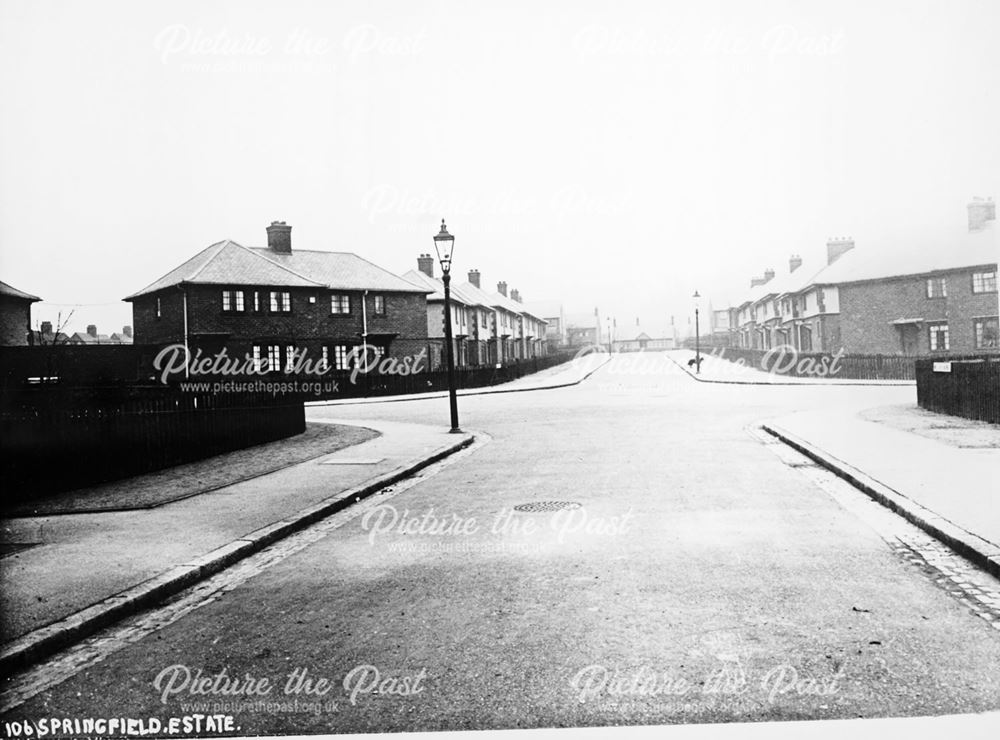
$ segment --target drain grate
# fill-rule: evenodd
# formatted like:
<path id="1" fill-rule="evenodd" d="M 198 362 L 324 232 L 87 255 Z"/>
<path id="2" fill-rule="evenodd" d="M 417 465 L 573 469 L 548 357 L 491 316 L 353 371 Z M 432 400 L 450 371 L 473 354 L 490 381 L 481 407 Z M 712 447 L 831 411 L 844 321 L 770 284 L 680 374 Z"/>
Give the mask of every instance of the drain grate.
<path id="1" fill-rule="evenodd" d="M 566 501 L 541 501 L 539 502 L 532 502 L 518 505 L 513 507 L 515 511 L 535 513 L 544 512 L 551 512 L 555 511 L 581 508 L 582 504 L 578 502 Z"/>

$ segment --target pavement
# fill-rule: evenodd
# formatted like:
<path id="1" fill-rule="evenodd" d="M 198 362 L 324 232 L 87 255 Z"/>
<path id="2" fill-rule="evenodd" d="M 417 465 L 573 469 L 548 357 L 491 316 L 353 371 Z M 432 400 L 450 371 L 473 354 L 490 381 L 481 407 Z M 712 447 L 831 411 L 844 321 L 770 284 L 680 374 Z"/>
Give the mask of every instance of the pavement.
<path id="1" fill-rule="evenodd" d="M 2 559 L 2 608 L 4 641 L 0 654 L 0 664 L 5 668 L 25 665 L 110 623 L 175 593 L 293 532 L 412 473 L 472 442 L 472 434 L 451 435 L 442 427 L 382 421 L 362 425 L 381 433 L 375 439 L 273 472 L 152 508 L 13 518 L 3 521 L 4 540 L 32 544 Z"/>
<path id="2" fill-rule="evenodd" d="M 997 502 L 1000 485 L 1000 426 L 934 413 L 910 403 L 863 409 L 849 403 L 837 408 L 800 412 L 764 422 L 764 429 L 906 518 L 992 574 L 1000 578 L 1000 507 Z"/>
<path id="3" fill-rule="evenodd" d="M 77 491 L 47 503 L 38 514 L 4 519 L 1 539 L 12 553 L 0 559 L 2 631 L 0 665 L 16 667 L 29 664 L 121 618 L 157 602 L 209 576 L 277 540 L 372 493 L 473 442 L 473 434 L 449 435 L 442 427 L 383 421 L 352 425 L 380 433 L 375 439 L 321 456 L 313 454 L 324 442 L 321 435 L 304 447 L 308 462 L 290 463 L 280 458 L 249 478 L 226 471 L 212 477 L 218 458 Z M 607 354 L 594 353 L 499 386 L 462 392 L 468 395 L 560 388 L 578 384 L 610 359 Z M 353 399 L 346 404 L 441 398 L 447 394 L 435 393 L 376 399 Z M 254 467 L 245 458 L 262 456 L 256 448 L 230 453 L 241 472 Z M 281 451 L 292 459 L 303 445 L 293 437 L 267 446 L 295 448 Z M 220 476 L 234 483 L 220 486 Z"/>

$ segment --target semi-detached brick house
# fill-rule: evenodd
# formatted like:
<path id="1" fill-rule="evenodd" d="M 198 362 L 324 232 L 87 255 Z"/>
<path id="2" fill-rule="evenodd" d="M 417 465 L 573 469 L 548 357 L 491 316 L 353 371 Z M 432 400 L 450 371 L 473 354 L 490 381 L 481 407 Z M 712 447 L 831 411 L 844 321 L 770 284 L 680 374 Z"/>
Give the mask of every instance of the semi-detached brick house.
<path id="1" fill-rule="evenodd" d="M 267 360 L 267 368 L 283 370 L 293 358 L 325 359 L 334 370 L 350 370 L 350 351 L 362 343 L 370 347 L 369 361 L 377 355 L 402 359 L 426 352 L 426 291 L 352 253 L 291 250 L 290 227 L 283 222 L 274 222 L 267 228 L 268 246 L 250 248 L 229 240 L 217 242 L 143 289 L 125 298 L 133 304 L 134 343 L 150 345 L 187 344 L 193 357 L 201 349 L 203 358 L 225 350 L 229 357 Z"/>
<path id="2" fill-rule="evenodd" d="M 17 346 L 29 344 L 31 303 L 42 301 L 39 297 L 19 290 L 5 283 L 0 282 L 0 345 L 7 346 Z"/>

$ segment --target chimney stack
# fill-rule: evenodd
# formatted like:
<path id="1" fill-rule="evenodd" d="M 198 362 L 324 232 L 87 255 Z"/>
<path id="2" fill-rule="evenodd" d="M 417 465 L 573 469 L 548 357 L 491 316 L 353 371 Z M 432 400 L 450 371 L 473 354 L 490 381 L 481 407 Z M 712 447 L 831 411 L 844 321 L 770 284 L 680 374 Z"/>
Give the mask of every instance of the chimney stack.
<path id="1" fill-rule="evenodd" d="M 504 281 L 502 281 L 497 283 L 497 292 L 501 295 L 505 297 L 507 296 L 507 283 Z"/>
<path id="2" fill-rule="evenodd" d="M 52 333 L 52 323 L 49 321 L 42 321 L 40 331 L 41 335 L 47 335 Z"/>
<path id="3" fill-rule="evenodd" d="M 987 222 L 996 220 L 995 202 L 990 198 L 984 199 L 979 197 L 975 197 L 972 202 L 968 204 L 968 227 L 970 232 L 976 232 L 981 231 L 986 228 Z"/>
<path id="4" fill-rule="evenodd" d="M 131 326 L 125 325 L 127 326 L 123 326 L 122 332 L 124 336 L 132 338 L 133 334 L 133 330 Z"/>
<path id="5" fill-rule="evenodd" d="M 418 258 L 418 267 L 419 271 L 428 276 L 434 278 L 434 259 L 428 254 L 421 254 Z"/>
<path id="6" fill-rule="evenodd" d="M 801 266 L 802 262 L 801 256 L 793 254 L 789 260 L 789 272 L 793 273 Z"/>
<path id="7" fill-rule="evenodd" d="M 480 273 L 477 269 L 469 270 L 468 277 L 468 281 L 473 285 L 478 288 L 480 288 Z"/>
<path id="8" fill-rule="evenodd" d="M 763 285 L 766 282 L 764 278 L 751 278 L 750 285 L 751 289 L 755 287 Z"/>
<path id="9" fill-rule="evenodd" d="M 274 221 L 266 229 L 268 237 L 268 248 L 277 253 L 288 254 L 292 252 L 290 237 L 291 226 L 289 226 L 283 221 Z"/>
<path id="10" fill-rule="evenodd" d="M 519 292 L 517 289 L 513 289 L 512 288 L 510 298 L 516 302 L 521 303 L 521 297 Z"/>
<path id="11" fill-rule="evenodd" d="M 827 257 L 828 265 L 832 264 L 840 258 L 844 254 L 854 248 L 855 245 L 852 237 L 831 237 L 827 243 Z"/>
<path id="12" fill-rule="evenodd" d="M 764 284 L 771 281 L 775 277 L 775 272 L 773 268 L 767 268 L 764 273 Z"/>
<path id="13" fill-rule="evenodd" d="M 92 337 L 97 338 L 97 326 L 92 324 L 87 326 L 87 334 Z"/>

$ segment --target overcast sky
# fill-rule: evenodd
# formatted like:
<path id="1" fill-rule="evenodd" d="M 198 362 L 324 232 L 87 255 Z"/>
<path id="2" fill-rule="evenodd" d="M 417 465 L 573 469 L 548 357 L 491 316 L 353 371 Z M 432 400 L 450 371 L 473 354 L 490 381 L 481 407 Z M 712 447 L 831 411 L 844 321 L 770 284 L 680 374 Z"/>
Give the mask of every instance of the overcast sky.
<path id="1" fill-rule="evenodd" d="M 854 235 L 859 249 L 878 250 L 914 239 L 947 241 L 966 228 L 965 205 L 973 195 L 1000 197 L 1000 4 L 995 0 L 932 2 L 667 2 L 548 0 L 489 2 L 144 2 L 0 0 L 0 75 L 4 102 L 0 135 L 0 279 L 46 299 L 34 318 L 54 318 L 56 304 L 100 304 L 79 308 L 71 330 L 95 320 L 108 333 L 131 321 L 129 305 L 116 303 L 215 241 L 228 237 L 248 246 L 263 245 L 272 219 L 291 223 L 293 248 L 353 251 L 398 274 L 415 267 L 443 216 L 456 237 L 455 271 L 479 268 L 487 286 L 503 279 L 530 299 L 561 299 L 567 311 L 593 311 L 651 325 L 689 314 L 695 288 L 719 307 L 739 299 L 751 276 L 770 266 L 786 270 L 789 253 L 819 254 L 829 236 Z"/>

